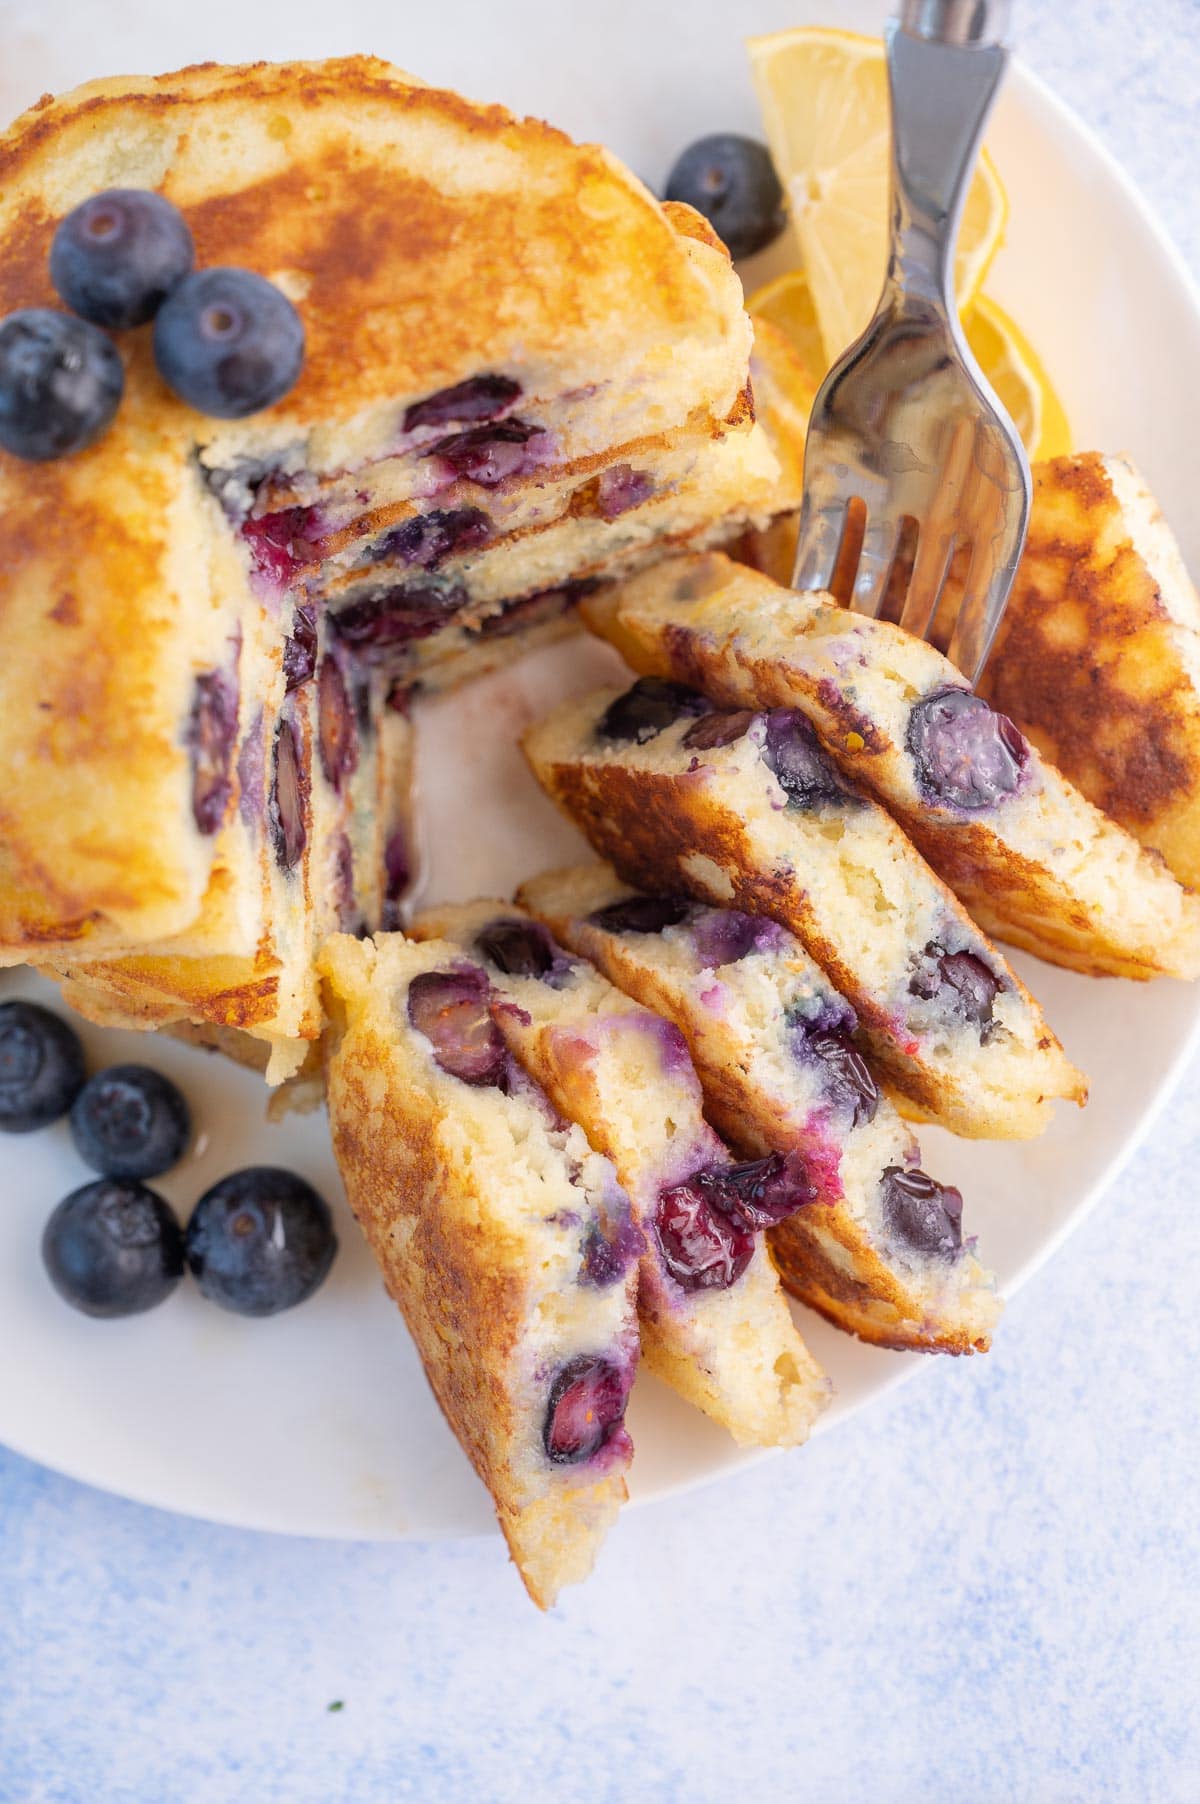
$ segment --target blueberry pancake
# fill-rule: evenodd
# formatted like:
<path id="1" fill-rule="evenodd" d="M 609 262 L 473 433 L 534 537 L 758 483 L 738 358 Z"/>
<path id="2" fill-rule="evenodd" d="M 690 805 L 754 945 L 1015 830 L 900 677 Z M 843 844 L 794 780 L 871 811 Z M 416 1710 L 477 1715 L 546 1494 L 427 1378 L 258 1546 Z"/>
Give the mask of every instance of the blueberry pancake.
<path id="1" fill-rule="evenodd" d="M 1029 534 L 1000 633 L 978 688 L 994 707 L 1011 717 L 1038 749 L 1095 804 L 1146 846 L 1160 852 L 1181 884 L 1200 890 L 1200 601 L 1183 563 L 1177 543 L 1139 473 L 1125 458 L 1086 453 L 1036 465 Z"/>
<path id="2" fill-rule="evenodd" d="M 75 1008 L 100 1024 L 170 1028 L 196 1023 L 216 1033 L 222 1050 L 235 1050 L 229 1035 L 241 1038 L 245 1062 L 260 1064 L 270 1085 L 290 1080 L 303 1066 L 320 1034 L 324 1018 L 316 967 L 317 952 L 329 933 L 396 925 L 398 899 L 409 882 L 414 853 L 409 812 L 412 729 L 405 708 L 384 692 L 380 673 L 356 669 L 333 651 L 314 651 L 306 669 L 290 684 L 267 756 L 263 712 L 258 710 L 251 755 L 240 757 L 235 775 L 238 827 L 249 848 L 244 860 L 258 880 L 257 942 L 247 954 L 236 955 L 227 911 L 215 909 L 212 898 L 225 872 L 218 866 L 199 925 L 186 934 L 104 958 L 55 958 L 47 963 Z M 202 925 L 212 945 L 197 943 Z"/>
<path id="3" fill-rule="evenodd" d="M 664 540 L 698 543 L 795 501 L 754 413 L 747 378 L 752 333 L 727 254 L 695 213 L 659 203 L 605 150 L 576 145 L 548 126 L 426 86 L 371 58 L 193 70 L 103 81 L 36 106 L 0 138 L 0 313 L 57 305 L 49 250 L 66 213 L 108 187 L 151 189 L 177 206 L 194 241 L 197 269 L 251 272 L 294 302 L 305 342 L 298 380 L 273 406 L 217 419 L 182 401 L 160 376 L 151 343 L 161 321 L 118 334 L 125 395 L 105 434 L 75 454 L 37 463 L 0 451 L 0 762 L 8 775 L 0 805 L 0 960 L 52 966 L 135 1023 L 166 1016 L 250 1034 L 272 1046 L 274 1076 L 304 1058 L 318 1020 L 310 948 L 330 926 L 377 926 L 386 917 L 370 813 L 385 734 L 378 715 L 436 666 L 438 687 L 508 655 L 525 633 L 556 631 L 584 585 L 653 557 Z"/>
<path id="4" fill-rule="evenodd" d="M 839 608 L 827 595 L 798 594 L 717 554 L 668 561 L 618 591 L 619 640 L 639 668 L 696 685 L 728 707 L 789 707 L 808 716 L 837 769 L 891 811 L 933 867 L 988 931 L 1047 959 L 1093 975 L 1194 977 L 1200 973 L 1200 901 L 1188 895 L 1165 867 L 1046 763 L 1006 716 L 994 712 L 934 647 L 893 625 Z M 602 628 L 607 598 L 589 616 Z"/>
<path id="5" fill-rule="evenodd" d="M 493 1016 L 509 1047 L 563 1113 L 582 1127 L 592 1145 L 612 1160 L 645 1237 L 639 1291 L 643 1351 L 649 1367 L 746 1445 L 790 1445 L 803 1442 L 830 1389 L 796 1331 L 761 1229 L 808 1204 L 813 1191 L 801 1166 L 777 1156 L 739 1163 L 702 1117 L 700 1087 L 678 1028 L 628 999 L 587 963 L 565 956 L 542 927 L 508 903 L 484 901 L 418 915 L 412 933 L 450 941 L 486 969 L 499 1002 Z"/>
<path id="6" fill-rule="evenodd" d="M 629 884 L 776 919 L 791 930 L 857 1014 L 862 1044 L 882 1076 L 914 1112 L 969 1137 L 1025 1138 L 1043 1130 L 1055 1096 L 1083 1100 L 1086 1090 L 1023 984 L 886 812 L 837 772 L 803 713 L 790 709 L 719 711 L 694 689 L 653 677 L 565 704 L 526 734 L 523 748 L 541 784 Z"/>
<path id="7" fill-rule="evenodd" d="M 633 891 L 602 863 L 544 874 L 522 885 L 517 898 L 568 949 L 591 960 L 622 990 L 675 1023 L 686 1040 L 703 1087 L 707 1116 L 740 1154 L 799 1156 L 816 1193 L 813 1201 L 768 1232 L 785 1285 L 794 1295 L 868 1341 L 892 1347 L 958 1353 L 986 1350 L 999 1309 L 993 1283 L 962 1236 L 960 1195 L 919 1170 L 919 1148 L 853 1046 L 854 1013 L 787 929 L 761 917 Z"/>
<path id="8" fill-rule="evenodd" d="M 612 1165 L 590 1149 L 580 1129 L 564 1122 L 506 1049 L 491 1019 L 487 977 L 453 946 L 383 934 L 373 943 L 334 935 L 321 956 L 338 1031 L 328 1064 L 329 1112 L 335 1152 L 350 1203 L 421 1354 L 430 1383 L 451 1427 L 491 1494 L 514 1560 L 534 1602 L 547 1608 L 562 1585 L 586 1578 L 602 1538 L 626 1495 L 625 1472 L 633 1450 L 623 1419 L 638 1356 L 635 1292 L 639 1240 Z"/>

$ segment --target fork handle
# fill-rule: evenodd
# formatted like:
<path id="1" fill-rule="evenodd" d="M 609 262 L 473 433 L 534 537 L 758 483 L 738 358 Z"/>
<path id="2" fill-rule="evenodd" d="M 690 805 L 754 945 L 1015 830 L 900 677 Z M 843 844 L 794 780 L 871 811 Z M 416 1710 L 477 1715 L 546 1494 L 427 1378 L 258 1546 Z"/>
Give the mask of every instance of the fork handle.
<path id="1" fill-rule="evenodd" d="M 931 302 L 955 319 L 953 264 L 960 216 L 984 127 L 1007 65 L 1008 53 L 999 38 L 1007 22 L 1008 0 L 903 0 L 899 18 L 890 22 L 885 35 L 892 116 L 891 233 L 887 288 L 900 298 Z"/>
<path id="2" fill-rule="evenodd" d="M 1010 8 L 1009 0 L 902 0 L 899 18 L 901 28 L 914 37 L 941 44 L 971 44 L 988 45 L 1001 43 L 1006 30 Z"/>

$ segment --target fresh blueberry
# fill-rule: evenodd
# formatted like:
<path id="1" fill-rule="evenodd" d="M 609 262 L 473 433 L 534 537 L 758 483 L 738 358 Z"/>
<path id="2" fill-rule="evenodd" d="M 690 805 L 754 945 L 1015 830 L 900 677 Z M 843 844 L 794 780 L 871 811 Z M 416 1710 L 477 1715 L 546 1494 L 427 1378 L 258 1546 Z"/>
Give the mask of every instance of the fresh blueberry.
<path id="1" fill-rule="evenodd" d="M 793 808 L 807 811 L 823 805 L 844 804 L 855 794 L 843 780 L 819 741 L 810 721 L 796 710 L 779 708 L 766 715 L 766 733 L 763 755 L 764 761 L 777 778 Z"/>
<path id="2" fill-rule="evenodd" d="M 55 1014 L 35 1004 L 16 999 L 0 1005 L 0 1131 L 12 1133 L 31 1132 L 50 1124 L 68 1111 L 86 1080 L 82 1046 L 74 1030 Z"/>
<path id="3" fill-rule="evenodd" d="M 642 677 L 611 703 L 599 721 L 596 731 L 599 737 L 613 741 L 645 744 L 683 716 L 708 713 L 710 704 L 697 691 L 677 682 L 656 677 Z"/>
<path id="4" fill-rule="evenodd" d="M 486 924 L 476 939 L 477 951 L 507 975 L 542 977 L 553 970 L 559 955 L 551 936 L 540 923 L 519 918 L 499 918 Z"/>
<path id="5" fill-rule="evenodd" d="M 338 1247 L 327 1202 L 303 1178 L 288 1170 L 270 1167 L 252 1167 L 232 1173 L 210 1188 L 197 1203 L 186 1230 L 186 1262 L 204 1296 L 239 1315 L 271 1316 L 305 1301 L 320 1287 L 331 1267 Z"/>
<path id="6" fill-rule="evenodd" d="M 662 1191 L 655 1214 L 655 1226 L 665 1266 L 677 1283 L 685 1290 L 728 1288 L 742 1275 L 754 1254 L 755 1234 L 729 1212 L 718 1202 L 712 1186 L 692 1179 Z M 702 1173 L 698 1177 L 703 1181 L 710 1174 Z"/>
<path id="7" fill-rule="evenodd" d="M 753 711 L 747 710 L 732 711 L 716 710 L 698 719 L 684 736 L 682 743 L 687 749 L 715 749 L 735 742 L 744 736 L 755 717 Z"/>
<path id="8" fill-rule="evenodd" d="M 436 1062 L 444 1071 L 470 1085 L 506 1088 L 508 1076 L 508 1054 L 489 1009 L 490 989 L 484 972 L 470 966 L 456 970 L 422 973 L 410 981 L 407 1008 L 410 1024 L 431 1042 Z"/>
<path id="9" fill-rule="evenodd" d="M 935 801 L 967 811 L 976 811 L 993 806 L 1004 796 L 1017 790 L 1030 751 L 1026 741 L 1008 717 L 993 711 L 983 699 L 967 689 L 946 688 L 930 694 L 913 707 L 905 739 L 922 789 Z"/>
<path id="10" fill-rule="evenodd" d="M 221 826 L 231 790 L 230 766 L 237 728 L 238 696 L 234 682 L 222 672 L 211 671 L 196 677 L 187 740 L 192 756 L 192 806 L 195 823 L 201 834 L 212 835 Z"/>
<path id="11" fill-rule="evenodd" d="M 101 1178 L 70 1193 L 53 1211 L 43 1232 L 42 1249 L 43 1264 L 56 1291 L 69 1305 L 92 1317 L 113 1318 L 141 1313 L 161 1303 L 177 1285 L 184 1269 L 183 1237 L 173 1212 L 160 1196 L 136 1180 Z"/>
<path id="12" fill-rule="evenodd" d="M 109 426 L 118 408 L 124 388 L 124 368 L 116 348 L 100 329 L 85 321 L 46 309 L 25 309 L 0 320 L 0 448 L 28 461 L 48 461 L 79 451 L 94 442 Z"/>
<path id="13" fill-rule="evenodd" d="M 943 1186 L 917 1168 L 889 1167 L 881 1174 L 884 1220 L 893 1234 L 917 1251 L 946 1258 L 955 1258 L 961 1249 L 962 1195 L 956 1188 Z"/>
<path id="14" fill-rule="evenodd" d="M 588 923 L 612 934 L 653 934 L 680 923 L 689 915 L 692 905 L 687 899 L 635 895 L 597 909 L 587 917 Z"/>
<path id="15" fill-rule="evenodd" d="M 84 1162 L 99 1173 L 116 1178 L 144 1179 L 160 1175 L 180 1161 L 190 1137 L 190 1117 L 186 1102 L 175 1084 L 152 1068 L 135 1064 L 110 1066 L 88 1080 L 72 1105 L 70 1123 L 75 1146 Z"/>
<path id="16" fill-rule="evenodd" d="M 51 281 L 62 299 L 77 314 L 99 326 L 118 329 L 137 327 L 152 318 L 194 265 L 194 245 L 190 231 L 176 206 L 151 190 L 114 188 L 98 193 L 79 205 L 63 219 L 52 240 L 49 262 Z"/>
<path id="17" fill-rule="evenodd" d="M 560 1369 L 551 1383 L 543 1429 L 543 1443 L 548 1458 L 556 1464 L 578 1464 L 596 1455 L 614 1436 L 622 1426 L 628 1397 L 628 1382 L 620 1367 L 608 1358 L 587 1355 L 575 1358 Z"/>
<path id="18" fill-rule="evenodd" d="M 687 148 L 676 162 L 667 181 L 665 199 L 689 203 L 709 221 L 736 260 L 764 249 L 783 231 L 785 220 L 782 188 L 766 146 L 755 140 L 729 132 L 704 137 Z"/>
<path id="19" fill-rule="evenodd" d="M 154 325 L 154 356 L 163 379 L 187 404 L 210 416 L 226 419 L 244 418 L 276 403 L 296 384 L 304 359 L 304 329 L 299 313 L 281 290 L 264 278 L 245 269 L 217 267 L 187 275 L 159 310 Z"/>
<path id="20" fill-rule="evenodd" d="M 409 406 L 404 414 L 403 429 L 406 433 L 424 427 L 435 427 L 493 419 L 521 395 L 521 383 L 502 375 L 484 374 L 439 391 Z"/>

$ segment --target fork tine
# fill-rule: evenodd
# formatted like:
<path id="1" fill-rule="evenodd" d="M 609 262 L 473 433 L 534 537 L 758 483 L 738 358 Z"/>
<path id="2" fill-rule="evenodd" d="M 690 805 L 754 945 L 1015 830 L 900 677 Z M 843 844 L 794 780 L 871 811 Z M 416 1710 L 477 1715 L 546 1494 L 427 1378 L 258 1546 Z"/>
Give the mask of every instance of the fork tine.
<path id="1" fill-rule="evenodd" d="M 936 614 L 957 542 L 955 533 L 924 530 L 919 537 L 913 571 L 899 624 L 906 631 L 918 637 L 926 637 Z"/>
<path id="2" fill-rule="evenodd" d="M 802 507 L 796 556 L 791 587 L 797 591 L 828 590 L 833 577 L 845 527 L 845 502 L 840 500 L 819 508 L 812 506 L 806 492 Z"/>
<path id="3" fill-rule="evenodd" d="M 974 543 L 947 655 L 973 686 L 979 677 L 1005 608 L 1025 538 L 1029 506 L 1030 488 L 1006 486 L 1008 435 L 998 428 L 984 437 L 977 460 L 983 493 L 974 507 Z M 1022 466 L 1025 462 L 1025 453 L 1017 440 L 1016 449 Z"/>
<path id="4" fill-rule="evenodd" d="M 900 527 L 899 520 L 885 515 L 870 521 L 864 533 L 857 570 L 850 597 L 850 605 L 856 612 L 877 618 L 888 590 L 888 583 L 897 551 Z"/>
<path id="5" fill-rule="evenodd" d="M 1017 535 L 1002 528 L 991 540 L 979 540 L 974 547 L 961 603 L 946 655 L 973 687 L 981 673 L 1005 608 L 1015 574 L 1017 558 L 1024 535 L 1024 526 Z"/>
<path id="6" fill-rule="evenodd" d="M 958 526 L 972 469 L 975 432 L 973 422 L 961 418 L 954 428 L 945 451 L 940 477 L 927 516 L 920 521 L 917 551 L 907 597 L 900 618 L 901 627 L 919 637 L 925 637 L 935 616 L 955 547 Z"/>

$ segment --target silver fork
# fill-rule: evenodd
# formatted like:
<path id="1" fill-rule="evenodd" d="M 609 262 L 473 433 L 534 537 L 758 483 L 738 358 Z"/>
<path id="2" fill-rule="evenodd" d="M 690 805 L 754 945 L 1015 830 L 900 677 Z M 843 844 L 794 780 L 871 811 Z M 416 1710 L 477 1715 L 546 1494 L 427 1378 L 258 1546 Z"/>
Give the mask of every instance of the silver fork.
<path id="1" fill-rule="evenodd" d="M 877 617 L 887 602 L 889 615 L 920 637 L 934 630 L 969 683 L 977 681 L 1003 613 L 1025 537 L 1031 497 L 1030 467 L 1019 435 L 979 369 L 963 337 L 954 298 L 954 252 L 962 206 L 984 126 L 1008 61 L 1002 38 L 1009 0 L 904 0 L 885 37 L 892 114 L 891 237 L 887 278 L 872 323 L 827 375 L 814 403 L 806 442 L 803 501 L 793 587 L 830 590 L 858 611 Z M 961 581 L 957 618 L 947 635 L 944 612 Z"/>

